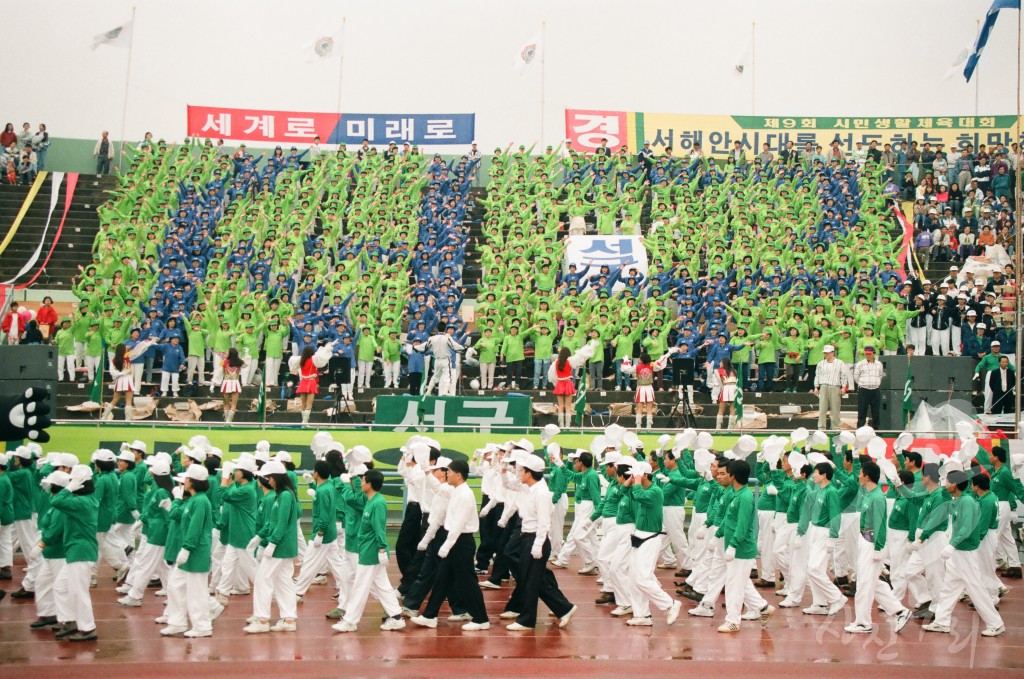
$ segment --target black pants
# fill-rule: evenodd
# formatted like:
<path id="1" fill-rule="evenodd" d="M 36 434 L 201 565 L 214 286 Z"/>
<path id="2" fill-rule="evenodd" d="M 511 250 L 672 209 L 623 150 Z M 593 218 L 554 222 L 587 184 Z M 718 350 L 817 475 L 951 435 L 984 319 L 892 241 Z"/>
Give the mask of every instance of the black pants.
<path id="1" fill-rule="evenodd" d="M 448 534 L 444 528 L 439 528 L 434 538 L 428 545 L 426 550 L 418 553 L 423 554 L 422 565 L 418 572 L 415 580 L 409 587 L 404 597 L 403 606 L 413 610 L 418 610 L 431 591 L 433 587 L 440 569 L 441 560 L 438 556 L 438 550 L 447 538 Z M 457 598 L 457 592 L 450 590 L 448 596 L 452 612 L 458 614 L 465 612 L 465 608 L 460 605 Z"/>
<path id="2" fill-rule="evenodd" d="M 874 389 L 858 388 L 858 411 L 857 428 L 864 426 L 866 422 L 866 416 L 870 410 L 871 423 L 872 427 L 876 428 L 880 427 L 880 389 Z"/>
<path id="3" fill-rule="evenodd" d="M 513 381 L 518 384 L 521 380 L 522 368 L 523 361 L 521 360 L 515 361 L 507 361 L 507 371 L 508 383 L 505 387 L 511 390 Z"/>
<path id="4" fill-rule="evenodd" d="M 512 572 L 517 572 L 519 559 L 519 547 L 521 522 L 518 513 L 512 516 L 503 530 L 497 546 L 494 564 L 489 580 L 494 584 L 500 584 L 501 580 L 506 580 Z"/>
<path id="5" fill-rule="evenodd" d="M 422 512 L 419 502 L 409 502 L 406 506 L 402 522 L 397 539 L 395 549 L 396 560 L 402 577 L 402 584 L 408 584 L 406 580 L 407 572 L 416 553 L 416 548 L 420 538 L 420 529 L 422 521 Z"/>
<path id="6" fill-rule="evenodd" d="M 470 614 L 473 622 L 482 623 L 488 621 L 484 600 L 473 567 L 473 557 L 476 545 L 472 534 L 463 533 L 456 541 L 447 557 L 439 560 L 438 570 L 427 606 L 423 612 L 423 616 L 429 618 L 437 618 L 442 603 L 447 597 L 454 612 L 458 606 Z"/>
<path id="7" fill-rule="evenodd" d="M 402 581 L 398 590 L 404 595 L 409 586 L 417 579 L 424 562 L 425 552 L 420 550 L 416 549 L 413 554 L 411 562 L 402 578 Z M 425 535 L 427 530 L 429 519 L 429 513 L 423 511 L 417 539 L 417 545 Z"/>
<path id="8" fill-rule="evenodd" d="M 1010 414 L 1014 412 L 1015 402 L 1015 395 L 1011 384 L 1011 389 L 1002 393 L 993 392 L 991 410 L 991 414 L 999 415 L 1002 414 Z"/>
<path id="9" fill-rule="evenodd" d="M 497 527 L 497 523 L 504 509 L 504 503 L 497 503 L 487 515 L 480 518 L 480 543 L 477 549 L 476 558 L 476 568 L 480 570 L 488 570 L 493 559 L 503 530 Z M 489 503 L 489 499 L 485 494 L 482 498 L 482 505 L 485 506 Z"/>
<path id="10" fill-rule="evenodd" d="M 409 385 L 408 387 L 410 395 L 419 395 L 422 386 L 423 372 L 409 372 L 408 375 Z"/>
<path id="11" fill-rule="evenodd" d="M 505 610 L 519 612 L 516 622 L 521 625 L 532 628 L 536 626 L 538 601 L 543 601 L 546 606 L 559 618 L 567 614 L 573 606 L 560 590 L 554 574 L 546 565 L 551 551 L 550 540 L 545 536 L 541 559 L 534 559 L 531 553 L 536 537 L 535 533 L 523 533 L 520 540 L 521 546 L 520 560 L 515 588 Z"/>

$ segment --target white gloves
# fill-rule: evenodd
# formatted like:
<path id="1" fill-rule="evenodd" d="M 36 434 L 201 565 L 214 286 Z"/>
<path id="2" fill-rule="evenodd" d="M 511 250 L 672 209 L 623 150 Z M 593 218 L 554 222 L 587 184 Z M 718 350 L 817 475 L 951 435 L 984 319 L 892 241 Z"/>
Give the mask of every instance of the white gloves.
<path id="1" fill-rule="evenodd" d="M 175 486 L 172 490 L 172 497 L 177 500 L 183 499 L 184 490 L 183 486 Z"/>
<path id="2" fill-rule="evenodd" d="M 724 554 L 724 558 L 726 562 L 732 562 L 736 557 L 736 552 L 735 547 L 731 546 L 725 550 Z"/>
<path id="3" fill-rule="evenodd" d="M 37 543 L 31 551 L 29 555 L 28 560 L 31 562 L 37 561 L 41 557 L 41 553 L 43 548 L 41 543 Z"/>
<path id="4" fill-rule="evenodd" d="M 778 496 L 778 491 L 777 487 L 773 484 L 767 486 L 765 491 L 767 495 L 774 496 Z"/>
<path id="5" fill-rule="evenodd" d="M 591 528 L 594 524 L 593 520 L 588 518 L 581 524 L 580 529 L 583 533 L 589 532 Z"/>
<path id="6" fill-rule="evenodd" d="M 342 473 L 339 478 L 342 482 L 346 484 L 350 483 L 351 477 L 351 475 L 347 473 Z"/>
<path id="7" fill-rule="evenodd" d="M 830 550 L 835 550 L 837 543 L 838 539 L 830 537 L 826 539 L 826 548 Z"/>
<path id="8" fill-rule="evenodd" d="M 438 557 L 442 559 L 447 558 L 449 554 L 449 547 L 446 545 L 442 545 L 438 552 Z"/>
<path id="9" fill-rule="evenodd" d="M 426 537 L 425 537 L 418 543 L 417 547 L 417 551 L 426 551 L 428 544 Z"/>
<path id="10" fill-rule="evenodd" d="M 507 523 L 499 520 L 498 524 L 496 525 L 500 528 L 505 528 Z"/>
<path id="11" fill-rule="evenodd" d="M 137 510 L 133 510 L 131 513 L 132 518 L 137 521 L 138 521 L 140 516 L 140 512 Z"/>
<path id="12" fill-rule="evenodd" d="M 183 549 L 181 549 L 178 554 L 175 563 L 176 566 L 181 566 L 185 564 L 188 560 L 190 556 L 190 551 Z"/>
<path id="13" fill-rule="evenodd" d="M 951 545 L 946 545 L 941 552 L 940 556 L 943 560 L 947 560 L 951 557 L 955 550 L 955 547 Z"/>
<path id="14" fill-rule="evenodd" d="M 543 541 L 538 539 L 539 540 L 535 540 L 534 544 L 531 550 L 531 555 L 533 559 L 538 559 L 538 560 L 542 558 L 543 545 Z"/>
<path id="15" fill-rule="evenodd" d="M 309 472 L 304 472 L 302 476 L 303 480 L 307 483 L 311 483 L 313 482 L 313 478 L 311 473 Z"/>
<path id="16" fill-rule="evenodd" d="M 907 550 L 909 553 L 913 553 L 917 551 L 921 548 L 922 544 L 920 541 L 916 540 L 909 542 L 907 546 Z"/>
<path id="17" fill-rule="evenodd" d="M 246 552 L 251 552 L 258 548 L 261 542 L 261 538 L 257 535 L 252 538 L 248 544 L 246 548 Z"/>
<path id="18" fill-rule="evenodd" d="M 708 535 L 708 531 L 706 525 L 702 525 L 697 528 L 695 535 L 697 539 L 702 540 L 706 539 Z"/>
<path id="19" fill-rule="evenodd" d="M 884 558 L 884 550 L 874 550 L 872 556 L 872 561 L 876 563 L 882 562 Z"/>
<path id="20" fill-rule="evenodd" d="M 323 542 L 323 534 L 317 534 L 312 542 L 313 548 L 318 549 L 322 546 Z"/>
<path id="21" fill-rule="evenodd" d="M 389 555 L 387 550 L 378 552 L 378 561 L 380 565 L 387 566 L 389 559 Z"/>
<path id="22" fill-rule="evenodd" d="M 72 477 L 66 487 L 66 491 L 73 493 L 82 488 L 83 486 L 84 480 L 79 480 Z"/>
<path id="23" fill-rule="evenodd" d="M 164 499 L 158 503 L 158 506 L 165 511 L 170 511 L 173 502 L 169 499 Z"/>
<path id="24" fill-rule="evenodd" d="M 560 468 L 564 466 L 564 463 L 560 457 L 548 456 L 552 464 Z"/>
<path id="25" fill-rule="evenodd" d="M 269 543 L 265 549 L 263 554 L 263 558 L 267 559 L 268 558 L 273 558 L 276 546 L 272 543 Z"/>
<path id="26" fill-rule="evenodd" d="M 37 469 L 41 469 L 45 466 L 47 462 L 47 458 L 43 457 L 45 458 L 39 458 L 36 463 L 36 467 Z"/>
<path id="27" fill-rule="evenodd" d="M 224 462 L 221 472 L 221 479 L 230 479 L 235 469 L 234 463 L 230 462 Z"/>
<path id="28" fill-rule="evenodd" d="M 482 510 L 480 514 L 480 517 L 486 517 L 490 512 L 493 507 L 493 503 L 488 503 Z"/>
<path id="29" fill-rule="evenodd" d="M 659 481 L 663 483 L 667 483 L 669 481 L 669 477 L 662 473 L 655 474 L 655 478 Z"/>
<path id="30" fill-rule="evenodd" d="M 311 498 L 315 498 L 316 494 L 316 490 L 312 488 L 308 488 L 310 489 L 307 489 L 307 495 Z"/>

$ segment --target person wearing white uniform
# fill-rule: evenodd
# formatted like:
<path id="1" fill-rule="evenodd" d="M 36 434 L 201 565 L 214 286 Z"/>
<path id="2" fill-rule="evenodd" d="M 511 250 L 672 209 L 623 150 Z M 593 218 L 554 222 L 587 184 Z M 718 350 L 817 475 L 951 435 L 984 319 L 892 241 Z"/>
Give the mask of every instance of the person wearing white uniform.
<path id="1" fill-rule="evenodd" d="M 430 379 L 424 388 L 422 393 L 426 395 L 431 393 L 436 385 L 439 396 L 454 396 L 456 392 L 457 382 L 455 378 L 457 373 L 456 352 L 464 351 L 466 347 L 455 341 L 453 337 L 455 328 L 447 326 L 443 321 L 438 326 L 438 332 L 422 343 L 413 345 L 416 350 L 428 349 L 433 357 L 433 368 Z"/>
<path id="2" fill-rule="evenodd" d="M 574 483 L 574 519 L 568 534 L 559 553 L 552 562 L 552 568 L 565 568 L 573 552 L 579 553 L 583 566 L 581 572 L 596 569 L 596 548 L 595 523 L 592 519 L 595 508 L 601 501 L 601 489 L 598 473 L 593 470 L 593 454 L 587 451 L 577 450 L 567 456 L 574 468 L 569 477 Z M 559 458 L 554 464 L 560 468 L 564 465 Z"/>

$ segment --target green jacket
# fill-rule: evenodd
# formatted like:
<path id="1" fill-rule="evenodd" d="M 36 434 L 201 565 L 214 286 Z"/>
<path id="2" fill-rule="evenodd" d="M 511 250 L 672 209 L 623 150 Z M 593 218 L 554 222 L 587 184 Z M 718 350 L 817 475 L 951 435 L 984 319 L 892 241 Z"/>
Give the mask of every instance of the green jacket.
<path id="1" fill-rule="evenodd" d="M 266 542 L 275 545 L 273 558 L 292 559 L 298 555 L 297 533 L 296 526 L 299 514 L 299 505 L 295 494 L 287 490 L 277 493 L 268 523 L 269 529 Z"/>
<path id="2" fill-rule="evenodd" d="M 75 495 L 65 489 L 52 498 L 51 507 L 61 512 L 65 519 L 63 539 L 66 563 L 93 562 L 98 560 L 97 522 L 98 516 L 98 504 L 93 494 L 83 495 Z"/>
<path id="3" fill-rule="evenodd" d="M 734 548 L 736 559 L 754 559 L 757 555 L 757 531 L 758 523 L 753 495 L 749 486 L 744 486 L 734 491 L 728 505 L 723 526 L 724 549 Z"/>
<path id="4" fill-rule="evenodd" d="M 222 522 L 224 526 L 221 532 L 220 539 L 223 544 L 238 548 L 244 549 L 255 535 L 257 531 L 258 490 L 256 481 L 251 481 L 245 484 L 234 483 L 227 487 L 222 487 L 220 495 L 222 506 Z"/>
<path id="5" fill-rule="evenodd" d="M 14 521 L 13 502 L 13 488 L 7 473 L 0 473 L 0 526 L 7 526 L 12 525 Z"/>
<path id="6" fill-rule="evenodd" d="M 949 495 L 943 488 L 939 487 L 925 496 L 918 516 L 918 533 L 916 538 L 924 543 L 933 533 L 945 531 L 949 524 Z"/>
<path id="7" fill-rule="evenodd" d="M 47 559 L 62 559 L 66 557 L 63 540 L 63 535 L 66 525 L 66 519 L 62 512 L 51 506 L 39 519 L 39 528 L 43 545 L 42 556 Z"/>
<path id="8" fill-rule="evenodd" d="M 143 533 L 147 539 L 147 543 L 157 546 L 165 546 L 168 532 L 168 511 L 159 506 L 161 501 L 171 498 L 170 494 L 164 489 L 156 487 L 154 491 L 147 496 L 147 500 L 141 515 Z"/>
<path id="9" fill-rule="evenodd" d="M 95 495 L 99 506 L 99 511 L 97 531 L 102 534 L 109 531 L 113 523 L 116 507 L 119 482 L 116 472 L 101 472 L 94 476 Z"/>
<path id="10" fill-rule="evenodd" d="M 182 509 L 180 521 L 181 549 L 189 551 L 189 557 L 186 562 L 178 567 L 182 571 L 193 573 L 205 573 L 210 571 L 211 567 L 212 536 L 213 524 L 213 513 L 208 497 L 202 493 L 197 493 L 182 503 Z"/>
<path id="11" fill-rule="evenodd" d="M 335 501 L 335 491 L 332 483 L 328 481 L 316 487 L 316 493 L 314 497 L 312 509 L 312 536 L 319 534 L 323 535 L 322 543 L 326 545 L 334 543 L 337 538 Z"/>
<path id="12" fill-rule="evenodd" d="M 980 544 L 981 527 L 980 522 L 980 508 L 977 500 L 971 493 L 962 493 L 959 497 L 952 499 L 951 506 L 952 530 L 949 544 L 959 551 L 976 551 Z"/>
<path id="13" fill-rule="evenodd" d="M 841 509 L 838 491 L 834 484 L 830 483 L 815 494 L 811 508 L 810 523 L 815 526 L 829 528 L 829 537 L 833 539 L 838 538 L 841 522 Z"/>
<path id="14" fill-rule="evenodd" d="M 381 493 L 377 493 L 372 497 L 366 500 L 361 519 L 358 539 L 358 565 L 372 566 L 379 564 L 379 551 L 388 549 L 386 531 L 387 508 L 385 498 Z"/>
<path id="15" fill-rule="evenodd" d="M 879 487 L 877 487 L 871 491 L 863 494 L 860 503 L 860 531 L 874 531 L 874 551 L 878 552 L 885 549 L 887 538 L 887 506 L 884 495 Z"/>
<path id="16" fill-rule="evenodd" d="M 662 532 L 663 522 L 664 493 L 661 487 L 654 483 L 646 489 L 641 486 L 631 486 L 630 488 L 636 520 L 635 519 L 636 530 L 658 533 Z"/>
<path id="17" fill-rule="evenodd" d="M 133 471 L 125 471 L 118 476 L 119 482 L 116 498 L 116 503 L 114 513 L 114 523 L 123 524 L 133 524 L 135 520 L 131 513 L 137 510 L 138 495 L 137 490 L 137 479 Z"/>

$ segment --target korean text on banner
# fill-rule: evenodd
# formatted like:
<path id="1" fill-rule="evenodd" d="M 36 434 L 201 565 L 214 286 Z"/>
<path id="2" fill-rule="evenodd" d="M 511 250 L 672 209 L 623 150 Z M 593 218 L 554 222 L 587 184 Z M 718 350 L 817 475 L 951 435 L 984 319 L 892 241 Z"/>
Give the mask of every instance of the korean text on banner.
<path id="1" fill-rule="evenodd" d="M 589 266 L 588 277 L 596 277 L 601 266 L 608 265 L 611 275 L 622 268 L 623 278 L 631 268 L 646 276 L 648 271 L 647 251 L 640 236 L 631 235 L 613 236 L 583 236 L 575 235 L 569 237 L 562 267 L 566 273 L 570 264 L 575 264 L 579 273 Z M 624 287 L 623 283 L 617 282 L 612 290 L 617 291 Z"/>
<path id="2" fill-rule="evenodd" d="M 396 396 L 377 396 L 375 423 L 397 432 L 414 432 L 424 426 L 442 432 L 446 427 L 458 430 L 474 429 L 487 432 L 492 427 L 530 427 L 532 420 L 531 399 L 527 397 L 486 398 Z"/>
<path id="3" fill-rule="evenodd" d="M 370 144 L 405 143 L 424 145 L 467 145 L 473 141 L 475 132 L 475 114 L 379 114 L 345 113 L 327 142 L 331 144 L 360 144 L 365 137 Z"/>

